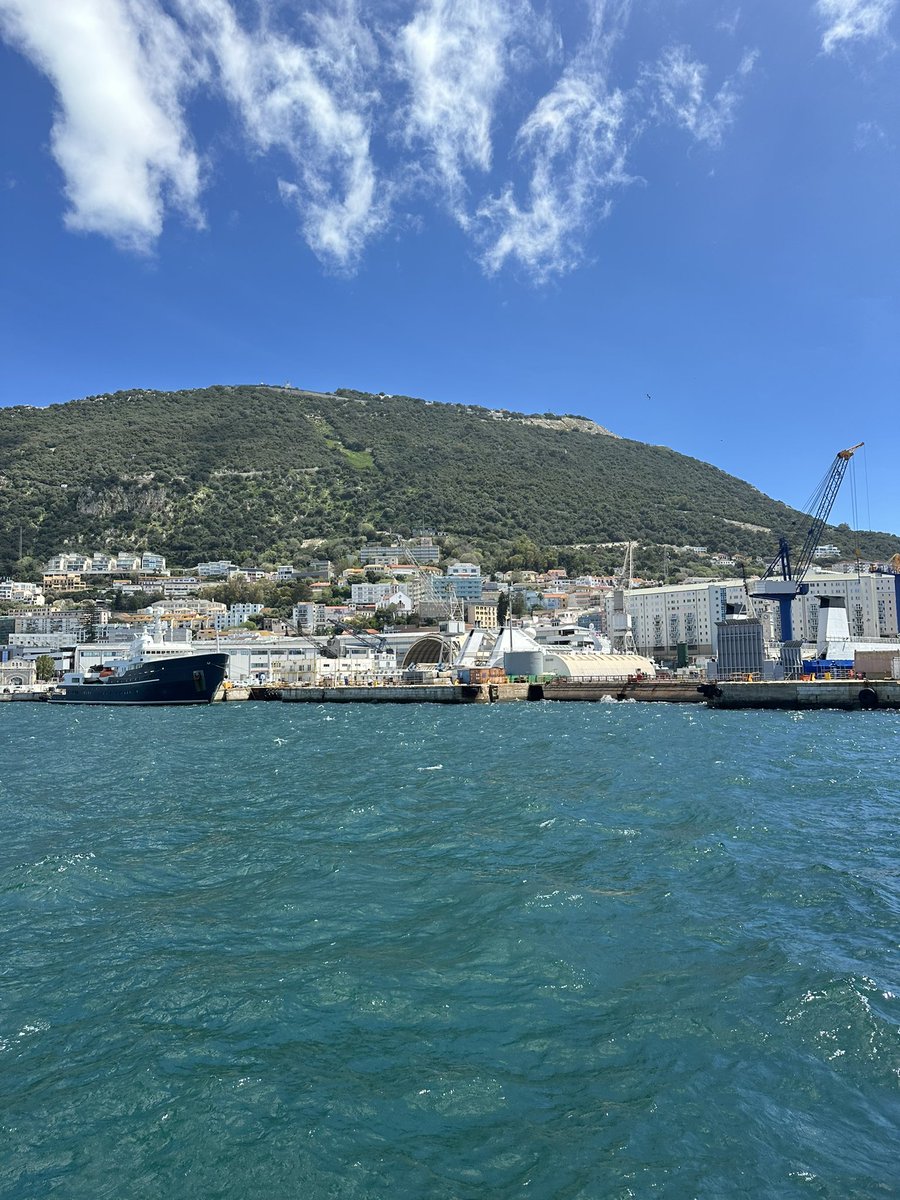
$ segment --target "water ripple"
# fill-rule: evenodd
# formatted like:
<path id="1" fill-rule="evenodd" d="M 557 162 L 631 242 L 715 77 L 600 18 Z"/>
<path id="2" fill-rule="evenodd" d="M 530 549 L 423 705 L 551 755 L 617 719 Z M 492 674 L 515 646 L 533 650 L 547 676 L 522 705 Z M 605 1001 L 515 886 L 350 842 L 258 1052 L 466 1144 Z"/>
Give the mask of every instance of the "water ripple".
<path id="1" fill-rule="evenodd" d="M 900 1015 L 898 822 L 892 751 L 900 725 L 895 714 L 720 713 L 647 705 L 523 705 L 465 709 L 240 704 L 193 711 L 83 711 L 4 705 L 6 737 L 0 750 L 0 1067 L 2 1071 L 0 1193 L 14 1197 L 288 1197 L 597 1200 L 608 1197 L 871 1197 L 896 1195 L 900 1168 Z"/>

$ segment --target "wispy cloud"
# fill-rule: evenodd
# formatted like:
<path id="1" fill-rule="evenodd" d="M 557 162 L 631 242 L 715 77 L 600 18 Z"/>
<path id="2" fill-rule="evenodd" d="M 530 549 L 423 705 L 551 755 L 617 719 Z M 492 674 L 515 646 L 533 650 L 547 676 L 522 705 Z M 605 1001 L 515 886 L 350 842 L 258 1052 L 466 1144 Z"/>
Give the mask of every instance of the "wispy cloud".
<path id="1" fill-rule="evenodd" d="M 500 195 L 483 202 L 477 213 L 483 249 L 481 261 L 491 275 L 515 259 L 539 282 L 572 269 L 580 259 L 585 234 L 610 211 L 609 188 L 628 182 L 624 167 L 627 147 L 625 135 L 626 102 L 622 92 L 605 93 L 601 79 L 570 70 L 542 100 L 518 132 L 518 155 L 532 166 L 524 202 L 517 201 L 513 184 L 507 184 Z"/>
<path id="2" fill-rule="evenodd" d="M 865 150 L 880 146 L 890 146 L 890 141 L 884 129 L 878 122 L 864 121 L 857 125 L 854 145 L 857 150 Z"/>
<path id="3" fill-rule="evenodd" d="M 51 133 L 52 153 L 63 174 L 69 206 L 65 221 L 70 229 L 104 234 L 126 248 L 146 252 L 160 235 L 166 207 L 172 205 L 199 223 L 200 161 L 183 118 L 182 97 L 196 78 L 190 49 L 177 24 L 152 0 L 132 4 L 115 0 L 81 0 L 78 4 L 47 0 L 0 0 L 0 29 L 41 68 L 54 85 L 59 101 Z"/>
<path id="4" fill-rule="evenodd" d="M 380 185 L 371 153 L 372 110 L 378 95 L 367 89 L 377 57 L 373 38 L 359 20 L 356 0 L 339 0 L 307 16 L 304 43 L 264 24 L 252 31 L 243 28 L 229 0 L 179 0 L 181 11 L 211 59 L 224 92 L 239 113 L 248 138 L 259 152 L 283 151 L 293 165 L 294 178 L 279 180 L 280 195 L 297 208 L 305 241 L 321 259 L 341 269 L 353 269 L 369 239 L 385 224 L 389 205 L 388 185 Z"/>
<path id="5" fill-rule="evenodd" d="M 492 163 L 492 129 L 498 98 L 506 88 L 516 37 L 527 38 L 532 11 L 518 0 L 428 0 L 400 31 L 397 40 L 399 74 L 408 87 L 408 100 L 402 111 L 403 134 L 408 147 L 425 150 L 425 171 L 430 183 L 439 189 L 457 216 L 465 223 L 464 198 L 468 171 L 488 172 Z"/>
<path id="6" fill-rule="evenodd" d="M 647 72 L 647 77 L 656 87 L 656 109 L 659 114 L 672 120 L 698 140 L 713 146 L 719 145 L 725 132 L 734 119 L 734 112 L 740 96 L 739 81 L 749 75 L 756 61 L 756 54 L 752 52 L 745 55 L 740 64 L 736 75 L 726 80 L 714 95 L 708 97 L 706 83 L 709 70 L 705 65 L 691 58 L 689 50 L 683 46 L 675 46 L 668 49 L 657 64 Z"/>
<path id="7" fill-rule="evenodd" d="M 860 41 L 876 41 L 886 45 L 893 45 L 889 30 L 889 24 L 897 8 L 897 0 L 816 0 L 816 12 L 825 26 L 822 38 L 822 45 L 825 52 L 830 53 L 847 44 Z"/>
<path id="8" fill-rule="evenodd" d="M 597 0 L 590 7 L 590 29 L 584 43 L 553 86 L 538 102 L 518 130 L 514 151 L 517 161 L 524 165 L 529 175 L 520 200 L 513 182 L 482 203 L 476 213 L 476 234 L 482 246 L 481 261 L 489 275 L 498 272 L 507 262 L 516 262 L 539 282 L 569 271 L 580 261 L 586 236 L 610 211 L 610 190 L 629 181 L 625 169 L 631 120 L 627 95 L 608 84 L 610 53 L 627 15 L 628 4 L 609 5 Z"/>
<path id="9" fill-rule="evenodd" d="M 711 98 L 706 92 L 707 67 L 691 58 L 686 47 L 670 47 L 654 67 L 645 69 L 631 88 L 616 88 L 610 83 L 614 52 L 623 35 L 631 6 L 626 1 L 594 0 L 590 7 L 590 30 L 582 46 L 563 71 L 556 85 L 539 101 L 517 133 L 515 157 L 530 169 L 522 200 L 511 182 L 478 208 L 476 230 L 482 245 L 481 262 L 490 275 L 515 261 L 539 282 L 571 270 L 583 259 L 585 242 L 592 229 L 611 212 L 614 196 L 633 180 L 627 166 L 629 154 L 652 120 L 676 122 L 697 140 L 716 147 L 732 122 L 741 92 L 740 83 L 752 70 L 757 54 L 746 53 L 736 72 Z"/>
<path id="10" fill-rule="evenodd" d="M 372 6 L 357 0 L 308 0 L 306 4 L 235 0 L 0 0 L 0 30 L 54 82 L 60 102 L 52 133 L 52 152 L 64 175 L 70 227 L 103 234 L 130 248 L 151 249 L 172 209 L 201 224 L 202 159 L 189 130 L 190 99 L 201 90 L 225 101 L 238 123 L 247 151 L 271 167 L 270 185 L 296 213 L 302 238 L 327 267 L 347 273 L 356 269 L 367 246 L 395 219 L 410 223 L 401 206 L 412 196 L 427 196 L 452 213 L 487 274 L 513 265 L 542 282 L 582 263 L 589 236 L 631 179 L 627 159 L 648 125 L 672 122 L 712 148 L 719 144 L 735 117 L 743 77 L 752 70 L 752 55 L 715 92 L 709 92 L 709 68 L 681 45 L 667 49 L 653 67 L 621 69 L 619 52 L 630 17 L 631 0 L 399 0 Z"/>

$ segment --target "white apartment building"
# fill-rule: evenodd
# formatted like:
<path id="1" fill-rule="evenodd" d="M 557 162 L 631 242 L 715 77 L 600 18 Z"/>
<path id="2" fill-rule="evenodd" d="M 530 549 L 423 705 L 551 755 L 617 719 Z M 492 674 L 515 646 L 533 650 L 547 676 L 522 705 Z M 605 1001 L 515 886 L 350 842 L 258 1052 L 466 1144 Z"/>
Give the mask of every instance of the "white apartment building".
<path id="1" fill-rule="evenodd" d="M 382 565 L 412 561 L 418 564 L 437 563 L 440 557 L 440 547 L 430 543 L 424 544 L 408 544 L 404 546 L 387 547 L 377 544 L 365 544 L 359 551 L 360 562 L 364 565 Z"/>
<path id="2" fill-rule="evenodd" d="M 163 594 L 167 599 L 178 598 L 184 598 L 195 595 L 201 581 L 198 576 L 177 576 L 166 579 L 161 583 L 160 588 Z"/>
<path id="3" fill-rule="evenodd" d="M 44 606 L 45 600 L 41 585 L 29 582 L 21 582 L 7 579 L 0 581 L 0 601 L 28 604 L 37 607 Z"/>
<path id="4" fill-rule="evenodd" d="M 324 604 L 313 602 L 301 602 L 292 607 L 292 620 L 300 634 L 313 634 L 326 628 L 327 620 Z"/>
<path id="5" fill-rule="evenodd" d="M 156 601 L 141 611 L 152 616 L 182 618 L 196 616 L 207 617 L 214 617 L 227 612 L 227 606 L 223 603 L 195 596 L 183 597 L 174 596 L 160 601 Z"/>
<path id="6" fill-rule="evenodd" d="M 163 575 L 167 570 L 166 560 L 164 556 L 147 551 L 141 553 L 140 573 Z"/>
<path id="7" fill-rule="evenodd" d="M 717 650 L 716 622 L 724 619 L 730 605 L 740 609 L 747 603 L 743 581 L 726 580 L 628 590 L 624 592 L 626 610 L 631 614 L 636 647 L 641 654 L 668 656 L 674 654 L 679 643 L 686 644 L 691 655 L 715 654 Z M 792 601 L 793 638 L 813 643 L 817 641 L 820 596 L 844 599 L 852 638 L 862 640 L 897 637 L 900 606 L 900 576 L 876 573 L 857 576 L 834 572 L 818 571 L 807 576 L 808 592 Z M 778 636 L 778 611 L 776 603 L 754 598 L 754 609 L 772 629 L 774 637 Z M 611 615 L 613 600 L 612 595 L 606 599 L 607 623 Z M 752 579 L 749 586 L 752 595 L 754 584 Z"/>
<path id="8" fill-rule="evenodd" d="M 227 578 L 239 572 L 238 566 L 229 560 L 218 560 L 198 563 L 196 569 L 196 573 L 201 579 L 218 578 Z"/>
<path id="9" fill-rule="evenodd" d="M 691 655 L 716 653 L 716 622 L 725 619 L 728 605 L 744 605 L 746 598 L 743 581 L 727 580 L 626 590 L 624 594 L 626 611 L 631 615 L 633 634 L 638 652 L 650 656 L 674 656 L 679 644 L 686 644 Z M 606 598 L 607 628 L 612 628 L 613 595 Z"/>
<path id="10" fill-rule="evenodd" d="M 264 605 L 251 603 L 233 603 L 226 612 L 219 612 L 214 615 L 210 624 L 219 631 L 238 628 L 246 622 L 249 617 L 256 616 L 263 611 Z"/>
<path id="11" fill-rule="evenodd" d="M 900 576 L 884 573 L 854 575 L 829 571 L 816 571 L 807 575 L 805 582 L 809 589 L 807 595 L 796 597 L 792 606 L 793 632 L 796 639 L 813 642 L 817 640 L 819 612 L 819 597 L 826 596 L 844 600 L 846 608 L 851 638 L 858 640 L 873 640 L 896 637 L 898 633 L 898 583 Z"/>
<path id="12" fill-rule="evenodd" d="M 406 583 L 398 583 L 394 581 L 382 581 L 374 583 L 355 583 L 351 585 L 351 602 L 354 606 L 363 605 L 376 605 L 388 595 L 399 591 L 408 597 L 410 593 Z"/>
<path id="13" fill-rule="evenodd" d="M 44 568 L 44 572 L 49 573 L 111 574 L 118 573 L 129 574 L 136 573 L 161 575 L 166 573 L 166 560 L 163 556 L 147 551 L 138 553 L 125 551 L 110 555 L 96 551 L 89 555 L 75 552 L 62 552 L 52 556 Z"/>

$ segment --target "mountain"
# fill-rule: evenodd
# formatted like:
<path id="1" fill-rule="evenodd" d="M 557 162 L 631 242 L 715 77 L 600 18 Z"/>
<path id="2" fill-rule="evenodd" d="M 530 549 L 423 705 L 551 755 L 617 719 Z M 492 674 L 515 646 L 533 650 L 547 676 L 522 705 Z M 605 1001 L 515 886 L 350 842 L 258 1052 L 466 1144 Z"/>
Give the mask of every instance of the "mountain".
<path id="1" fill-rule="evenodd" d="M 798 546 L 808 526 L 808 518 L 710 465 L 661 447 L 623 439 L 580 416 L 526 414 L 341 389 L 330 395 L 283 387 L 245 385 L 174 392 L 135 391 L 95 396 L 45 408 L 15 407 L 0 409 L 0 574 L 16 571 L 21 536 L 24 556 L 40 562 L 65 546 L 86 549 L 152 548 L 180 566 L 225 556 L 239 562 L 297 560 L 315 537 L 354 546 L 378 530 L 411 531 L 423 527 L 444 532 L 459 546 L 481 550 L 499 562 L 513 553 L 527 559 L 534 548 L 639 541 L 772 557 L 782 531 Z M 849 556 L 857 546 L 865 557 L 885 557 L 899 548 L 895 536 L 852 532 L 844 525 L 822 535 Z"/>

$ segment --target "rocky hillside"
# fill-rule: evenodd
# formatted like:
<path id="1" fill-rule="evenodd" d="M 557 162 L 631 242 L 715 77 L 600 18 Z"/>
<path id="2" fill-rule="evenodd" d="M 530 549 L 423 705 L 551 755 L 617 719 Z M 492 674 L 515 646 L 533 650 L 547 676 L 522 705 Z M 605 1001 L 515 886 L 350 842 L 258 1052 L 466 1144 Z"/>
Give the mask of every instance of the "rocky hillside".
<path id="1" fill-rule="evenodd" d="M 645 543 L 700 544 L 715 550 L 770 556 L 782 531 L 798 542 L 809 523 L 802 515 L 710 465 L 666 449 L 620 438 L 583 417 L 552 414 L 533 415 L 343 390 L 328 394 L 265 386 L 222 386 L 171 393 L 136 391 L 97 396 L 43 408 L 17 407 L 0 410 L 0 573 L 17 567 L 20 529 L 24 556 L 38 562 L 65 545 L 84 548 L 153 548 L 180 565 L 223 555 L 237 560 L 297 560 L 317 537 L 350 546 L 379 530 L 436 529 L 499 560 L 512 548 L 588 545 L 634 539 Z M 829 528 L 827 536 L 849 554 L 857 544 L 865 555 L 884 556 L 897 549 L 896 537 Z"/>

